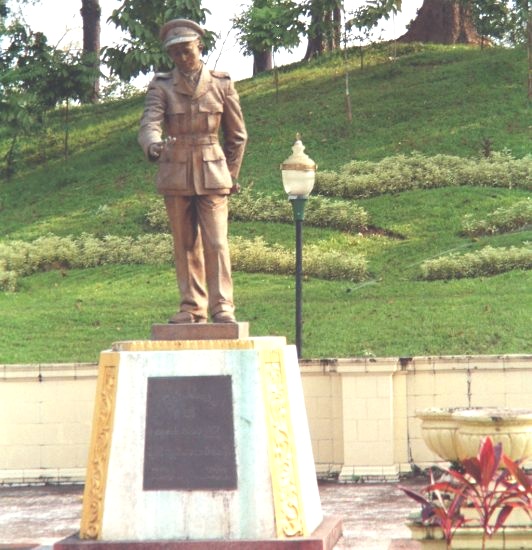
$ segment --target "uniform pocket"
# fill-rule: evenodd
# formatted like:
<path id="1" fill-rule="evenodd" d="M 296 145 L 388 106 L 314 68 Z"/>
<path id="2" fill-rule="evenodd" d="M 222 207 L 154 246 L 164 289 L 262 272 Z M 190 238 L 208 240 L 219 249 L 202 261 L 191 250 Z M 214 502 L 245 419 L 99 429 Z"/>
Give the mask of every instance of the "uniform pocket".
<path id="1" fill-rule="evenodd" d="M 188 186 L 187 176 L 188 156 L 187 151 L 181 146 L 173 144 L 165 147 L 159 161 L 159 169 L 157 177 L 157 187 L 160 191 L 185 190 Z"/>
<path id="2" fill-rule="evenodd" d="M 232 187 L 232 180 L 227 165 L 225 156 L 222 149 L 219 145 L 203 146 L 203 161 L 204 183 L 206 189 L 226 189 Z"/>
<path id="3" fill-rule="evenodd" d="M 189 119 L 185 106 L 174 102 L 169 108 L 165 116 L 166 122 L 165 126 L 168 134 L 171 135 L 176 135 L 187 132 L 191 129 L 187 126 L 187 122 Z"/>
<path id="4" fill-rule="evenodd" d="M 171 163 L 178 163 L 176 164 L 186 163 L 188 158 L 189 153 L 185 145 L 185 148 L 182 143 L 171 142 L 166 144 L 161 154 L 160 161 L 162 163 L 166 162 Z"/>
<path id="5" fill-rule="evenodd" d="M 223 111 L 223 105 L 221 102 L 211 101 L 207 101 L 199 103 L 199 112 L 213 114 L 221 114 Z"/>
<path id="6" fill-rule="evenodd" d="M 172 97 L 168 97 L 168 104 L 166 109 L 166 113 L 171 115 L 174 114 L 184 114 L 187 110 L 187 103 L 177 100 L 176 100 L 175 96 L 170 96 Z"/>
<path id="7" fill-rule="evenodd" d="M 223 106 L 221 102 L 208 101 L 198 104 L 198 110 L 201 118 L 205 122 L 202 125 L 204 129 L 207 133 L 213 134 L 217 133 L 220 124 L 223 111 Z"/>

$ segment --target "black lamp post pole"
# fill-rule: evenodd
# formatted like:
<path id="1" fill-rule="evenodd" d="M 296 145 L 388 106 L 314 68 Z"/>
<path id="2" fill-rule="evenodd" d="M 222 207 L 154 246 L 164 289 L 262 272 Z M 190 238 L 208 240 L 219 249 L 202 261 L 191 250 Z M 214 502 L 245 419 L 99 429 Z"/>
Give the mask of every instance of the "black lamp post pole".
<path id="1" fill-rule="evenodd" d="M 303 256 L 302 241 L 302 229 L 304 217 L 304 209 L 306 202 L 306 198 L 296 197 L 291 200 L 295 222 L 296 253 L 295 274 L 295 288 L 296 292 L 295 297 L 295 335 L 297 354 L 298 358 L 302 358 L 302 283 L 303 267 L 302 260 Z"/>

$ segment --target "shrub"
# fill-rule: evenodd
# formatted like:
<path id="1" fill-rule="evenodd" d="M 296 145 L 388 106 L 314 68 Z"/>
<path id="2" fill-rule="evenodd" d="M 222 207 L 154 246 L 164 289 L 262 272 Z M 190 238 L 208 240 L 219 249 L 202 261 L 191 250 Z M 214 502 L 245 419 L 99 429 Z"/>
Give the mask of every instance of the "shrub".
<path id="1" fill-rule="evenodd" d="M 230 252 L 233 269 L 237 271 L 274 273 L 283 274 L 291 273 L 294 263 L 293 253 L 277 245 L 268 246 L 264 240 L 260 237 L 250 240 L 239 237 L 230 240 Z"/>
<path id="2" fill-rule="evenodd" d="M 0 264 L 0 289 L 9 292 L 14 292 L 17 287 L 17 273 L 14 271 L 8 271 L 4 270 Z"/>
<path id="3" fill-rule="evenodd" d="M 487 235 L 520 230 L 532 225 L 532 199 L 526 198 L 506 207 L 501 207 L 489 214 L 485 220 L 475 220 L 471 215 L 467 215 L 464 219 L 462 225 L 464 234 L 471 236 Z"/>
<path id="4" fill-rule="evenodd" d="M 155 231 L 162 232 L 168 232 L 170 229 L 168 218 L 164 204 L 164 203 L 161 199 L 157 200 L 153 199 L 150 203 L 147 211 L 145 215 L 145 220 L 149 228 Z"/>
<path id="5" fill-rule="evenodd" d="M 532 156 L 528 155 L 520 159 L 515 159 L 507 152 L 495 152 L 487 158 L 483 157 L 479 160 L 475 159 L 470 159 L 463 166 L 460 172 L 460 185 L 504 187 L 509 189 L 514 188 L 532 189 Z"/>
<path id="6" fill-rule="evenodd" d="M 53 235 L 42 237 L 30 243 L 15 241 L 8 243 L 0 243 L 0 290 L 16 291 L 18 277 L 54 268 L 85 268 L 108 264 L 168 264 L 173 262 L 173 247 L 171 234 L 144 235 L 136 238 L 109 236 L 99 239 L 91 235 L 84 234 L 79 237 L 60 237 Z M 295 264 L 294 253 L 285 249 L 278 245 L 269 246 L 261 239 L 247 240 L 235 237 L 230 243 L 233 267 L 237 271 L 288 274 L 293 273 Z M 304 266 L 306 275 L 328 279 L 345 279 L 358 281 L 366 278 L 366 261 L 364 257 L 357 255 L 350 256 L 333 252 L 324 252 L 316 247 L 307 247 L 304 253 Z"/>
<path id="7" fill-rule="evenodd" d="M 514 509 L 523 509 L 530 517 L 532 509 L 532 482 L 521 465 L 504 454 L 501 443 L 494 445 L 490 437 L 486 437 L 481 443 L 477 456 L 459 461 L 460 471 L 452 468 L 443 470 L 450 481 L 435 481 L 431 472 L 431 482 L 420 493 L 405 487 L 400 487 L 406 494 L 422 506 L 421 519 L 424 525 L 438 525 L 442 530 L 446 542 L 447 550 L 451 548 L 453 538 L 457 529 L 467 521 L 461 512 L 462 507 L 469 506 L 476 512 L 479 524 L 482 529 L 482 550 L 486 548 L 487 541 L 503 526 Z"/>
<path id="8" fill-rule="evenodd" d="M 231 241 L 231 257 L 233 266 L 235 270 L 250 272 L 261 272 L 281 274 L 294 274 L 295 258 L 293 251 L 289 251 L 277 245 L 268 246 L 262 238 L 258 237 L 251 241 L 241 238 L 236 238 Z M 343 279 L 355 281 L 364 280 L 367 276 L 367 263 L 365 257 L 358 255 L 350 256 L 340 252 L 325 252 L 317 246 L 312 245 L 303 248 L 303 270 L 305 275 L 325 279 Z"/>
<path id="9" fill-rule="evenodd" d="M 318 227 L 326 227 L 351 232 L 359 232 L 367 229 L 369 222 L 369 215 L 363 208 L 351 202 L 343 201 L 333 201 L 324 197 L 311 197 L 309 199 L 305 214 L 306 222 L 310 225 Z"/>
<path id="10" fill-rule="evenodd" d="M 426 280 L 453 279 L 495 275 L 515 269 L 532 269 L 532 247 L 526 245 L 522 247 L 496 248 L 487 246 L 478 251 L 461 255 L 454 253 L 443 257 L 425 261 L 421 265 L 421 278 Z"/>
<path id="11" fill-rule="evenodd" d="M 385 158 L 378 162 L 352 161 L 344 165 L 339 172 L 316 172 L 316 189 L 319 193 L 346 198 L 363 198 L 388 193 L 394 193 L 415 189 L 466 185 L 532 189 L 532 155 L 517 160 L 507 153 L 494 153 L 489 157 L 476 159 L 445 155 L 427 156 L 415 152 L 411 155 L 398 155 Z"/>
<path id="12" fill-rule="evenodd" d="M 306 223 L 312 226 L 325 227 L 351 232 L 358 232 L 366 229 L 369 222 L 369 215 L 363 208 L 349 201 L 332 200 L 324 197 L 316 196 L 310 196 L 305 211 Z M 229 203 L 229 213 L 230 219 L 240 221 L 258 221 L 284 223 L 293 223 L 293 216 L 291 204 L 286 198 L 281 199 L 260 193 L 253 193 L 249 188 L 236 195 L 232 196 Z M 169 225 L 164 205 L 161 201 L 154 201 L 147 213 L 145 219 L 150 228 L 157 231 L 169 231 Z"/>
<path id="13" fill-rule="evenodd" d="M 329 251 L 325 252 L 315 244 L 304 248 L 303 259 L 303 267 L 306 275 L 313 276 L 323 279 L 343 279 L 358 282 L 367 279 L 367 261 L 365 257 L 359 254 L 349 255 L 344 252 L 338 251 Z"/>

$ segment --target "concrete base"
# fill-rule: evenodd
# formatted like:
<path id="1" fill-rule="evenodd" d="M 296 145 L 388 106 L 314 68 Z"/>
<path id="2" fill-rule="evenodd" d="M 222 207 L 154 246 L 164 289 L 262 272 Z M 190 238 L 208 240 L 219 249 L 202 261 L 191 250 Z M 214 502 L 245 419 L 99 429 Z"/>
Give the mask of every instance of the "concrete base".
<path id="1" fill-rule="evenodd" d="M 249 322 L 242 322 L 240 323 L 205 323 L 201 324 L 197 323 L 171 324 L 156 324 L 152 325 L 151 340 L 214 340 L 237 339 L 244 339 L 249 337 Z"/>
<path id="2" fill-rule="evenodd" d="M 287 346 L 284 337 L 259 338 L 215 340 L 141 341 L 120 342 L 101 354 L 95 406 L 92 438 L 87 470 L 80 534 L 82 540 L 124 542 L 163 541 L 207 541 L 290 540 L 308 536 L 316 530 L 323 520 L 295 346 Z"/>
<path id="3" fill-rule="evenodd" d="M 325 517 L 319 527 L 309 537 L 296 537 L 289 539 L 241 540 L 219 540 L 173 541 L 169 540 L 161 541 L 98 541 L 82 540 L 76 535 L 67 538 L 54 544 L 53 550 L 332 550 L 342 534 L 342 522 L 340 518 L 335 516 Z"/>

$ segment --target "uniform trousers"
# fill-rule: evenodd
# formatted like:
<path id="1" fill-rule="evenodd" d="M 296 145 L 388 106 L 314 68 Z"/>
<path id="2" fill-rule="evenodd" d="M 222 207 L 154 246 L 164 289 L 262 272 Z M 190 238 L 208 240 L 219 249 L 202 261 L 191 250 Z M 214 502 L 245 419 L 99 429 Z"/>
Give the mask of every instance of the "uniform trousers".
<path id="1" fill-rule="evenodd" d="M 234 312 L 233 290 L 228 239 L 228 195 L 196 195 L 192 196 L 172 195 L 165 195 L 164 199 L 173 237 L 177 280 L 181 298 L 180 311 L 186 311 L 201 317 L 207 317 L 207 312 L 214 315 L 222 311 Z"/>

